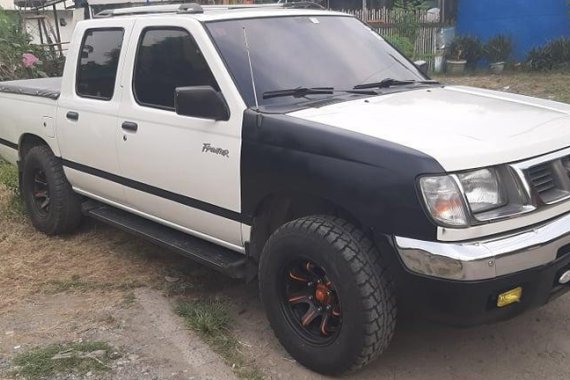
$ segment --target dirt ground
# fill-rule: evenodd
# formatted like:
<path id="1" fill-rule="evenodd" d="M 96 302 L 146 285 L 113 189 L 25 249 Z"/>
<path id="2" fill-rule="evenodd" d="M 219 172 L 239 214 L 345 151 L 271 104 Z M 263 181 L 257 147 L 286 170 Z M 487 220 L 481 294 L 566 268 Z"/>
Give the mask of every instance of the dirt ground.
<path id="1" fill-rule="evenodd" d="M 20 352 L 52 343 L 86 341 L 105 341 L 120 353 L 107 372 L 61 375 L 58 379 L 235 379 L 231 368 L 191 331 L 173 311 L 174 302 L 180 297 L 191 299 L 222 297 L 229 300 L 235 325 L 233 331 L 239 342 L 239 349 L 267 379 L 319 379 L 323 378 L 301 367 L 286 354 L 274 337 L 265 318 L 254 286 L 231 280 L 129 235 L 92 221 L 86 222 L 79 233 L 64 238 L 49 238 L 37 233 L 25 219 L 5 212 L 10 194 L 0 187 L 0 379 L 20 378 L 14 374 L 13 358 Z M 556 300 L 544 307 L 507 322 L 469 329 L 453 329 L 419 321 L 405 320 L 400 322 L 392 345 L 380 359 L 348 378 L 356 379 L 569 379 L 570 372 L 570 296 Z M 527 75 L 481 76 L 441 79 L 446 82 L 461 83 L 536 95 L 553 99 L 570 101 L 570 83 L 568 75 L 535 76 Z"/>

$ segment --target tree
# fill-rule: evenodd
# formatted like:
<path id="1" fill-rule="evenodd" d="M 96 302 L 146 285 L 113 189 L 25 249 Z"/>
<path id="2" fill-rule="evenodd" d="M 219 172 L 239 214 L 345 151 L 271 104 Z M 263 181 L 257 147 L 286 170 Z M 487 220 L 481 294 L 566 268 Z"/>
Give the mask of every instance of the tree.
<path id="1" fill-rule="evenodd" d="M 397 35 L 402 38 L 409 40 L 413 46 L 413 53 L 411 59 L 415 59 L 417 54 L 416 43 L 421 29 L 420 16 L 422 11 L 426 11 L 425 0 L 394 0 L 394 4 L 393 9 L 400 11 L 400 18 L 396 27 Z"/>

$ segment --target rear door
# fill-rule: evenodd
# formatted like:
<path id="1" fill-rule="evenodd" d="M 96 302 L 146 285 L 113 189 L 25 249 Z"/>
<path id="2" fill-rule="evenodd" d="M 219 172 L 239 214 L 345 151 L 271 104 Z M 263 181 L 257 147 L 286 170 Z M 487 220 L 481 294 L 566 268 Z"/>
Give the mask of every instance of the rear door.
<path id="1" fill-rule="evenodd" d="M 134 22 L 130 20 L 112 19 L 114 20 L 101 20 L 96 23 L 79 23 L 75 32 L 78 37 L 74 40 L 69 50 L 57 115 L 57 135 L 66 175 L 77 191 L 98 199 L 113 203 L 124 203 L 123 186 L 112 179 L 120 173 L 117 151 L 116 130 L 117 118 L 122 90 L 118 84 L 124 59 L 124 53 Z"/>
<path id="2" fill-rule="evenodd" d="M 191 17 L 165 17 L 161 18 L 140 18 L 136 22 L 127 56 L 128 64 L 121 82 L 125 89 L 119 114 L 119 134 L 116 138 L 122 175 L 125 179 L 128 206 L 141 214 L 170 226 L 215 242 L 236 250 L 243 251 L 241 231 L 241 198 L 240 189 L 241 127 L 245 105 L 201 24 Z M 187 86 L 211 86 L 220 92 L 229 106 L 230 118 L 225 122 L 178 115 L 174 109 L 174 89 Z"/>

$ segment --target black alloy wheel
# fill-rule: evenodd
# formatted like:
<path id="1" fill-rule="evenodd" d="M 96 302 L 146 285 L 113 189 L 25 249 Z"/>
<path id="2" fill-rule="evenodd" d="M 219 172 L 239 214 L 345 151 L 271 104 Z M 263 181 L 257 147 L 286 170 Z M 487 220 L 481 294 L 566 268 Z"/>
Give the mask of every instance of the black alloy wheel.
<path id="1" fill-rule="evenodd" d="M 336 337 L 342 326 L 342 316 L 340 299 L 331 280 L 327 276 L 325 271 L 322 267 L 307 259 L 301 259 L 290 262 L 282 275 L 284 292 L 282 300 L 283 310 L 292 328 L 307 340 L 317 345 L 330 344 Z"/>
<path id="2" fill-rule="evenodd" d="M 33 174 L 33 195 L 35 211 L 40 214 L 45 216 L 49 214 L 50 200 L 49 185 L 45 173 L 40 169 L 36 169 Z"/>

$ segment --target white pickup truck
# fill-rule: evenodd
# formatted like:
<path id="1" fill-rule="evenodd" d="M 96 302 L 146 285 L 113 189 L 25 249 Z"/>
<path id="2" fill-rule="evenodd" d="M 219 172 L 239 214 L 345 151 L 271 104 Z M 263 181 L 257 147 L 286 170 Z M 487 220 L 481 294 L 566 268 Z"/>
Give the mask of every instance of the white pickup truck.
<path id="1" fill-rule="evenodd" d="M 390 343 L 396 323 L 396 310 L 414 310 L 426 317 L 456 325 L 471 325 L 507 319 L 570 290 L 570 105 L 466 87 L 446 86 L 431 80 L 370 28 L 352 16 L 319 9 L 305 2 L 287 6 L 203 7 L 191 4 L 122 9 L 100 13 L 96 19 L 78 23 L 62 78 L 0 82 L 0 155 L 19 167 L 21 190 L 32 222 L 39 230 L 51 235 L 73 232 L 84 215 L 102 220 L 185 255 L 236 278 L 253 279 L 257 274 L 261 297 L 276 336 L 296 360 L 315 371 L 332 375 L 358 369 L 380 354 Z"/>

